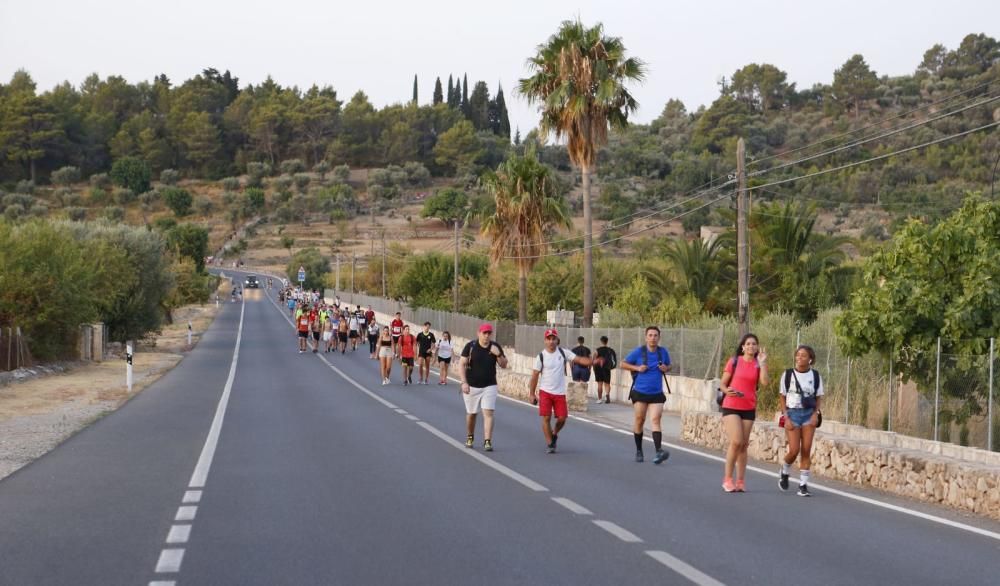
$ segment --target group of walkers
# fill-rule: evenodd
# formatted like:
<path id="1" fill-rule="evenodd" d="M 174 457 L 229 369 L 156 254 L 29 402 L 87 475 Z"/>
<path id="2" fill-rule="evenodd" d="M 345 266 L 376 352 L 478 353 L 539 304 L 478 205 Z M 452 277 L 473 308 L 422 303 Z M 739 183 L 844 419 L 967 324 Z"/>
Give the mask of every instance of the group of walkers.
<path id="1" fill-rule="evenodd" d="M 610 370 L 619 367 L 633 375 L 629 395 L 633 408 L 633 431 L 636 462 L 644 462 L 644 429 L 648 421 L 654 448 L 653 464 L 663 464 L 671 454 L 663 447 L 661 422 L 671 362 L 668 349 L 660 345 L 660 329 L 650 325 L 644 332 L 645 343 L 630 351 L 620 364 L 605 335 L 600 338 L 602 345 L 592 352 L 579 336 L 577 346 L 567 350 L 561 347 L 558 331 L 552 327 L 544 332 L 544 348 L 535 358 L 529 382 L 530 403 L 537 406 L 547 453 L 554 453 L 568 417 L 567 381 L 588 382 L 593 368 L 598 403 L 610 403 Z M 402 385 L 430 384 L 431 366 L 435 363 L 439 370 L 437 385 L 447 385 L 450 364 L 457 351 L 447 330 L 438 339 L 427 321 L 415 335 L 397 312 L 388 325 L 377 324 L 373 309 L 341 307 L 339 297 L 329 306 L 314 292 L 287 288 L 279 293 L 295 319 L 300 353 L 308 351 L 308 340 L 312 337 L 312 352 L 319 352 L 321 339 L 327 352 L 345 352 L 349 344 L 353 352 L 366 335 L 370 359 L 379 361 L 382 385 L 389 385 L 394 362 L 401 363 Z M 766 353 L 755 334 L 745 334 L 725 366 L 720 385 L 722 422 L 728 439 L 722 486 L 726 493 L 746 492 L 747 448 L 755 419 L 759 386 L 770 384 Z M 794 367 L 785 371 L 780 382 L 782 421 L 789 447 L 779 471 L 779 489 L 788 491 L 792 465 L 799 458 L 799 496 L 810 496 L 809 488 L 812 442 L 821 417 L 820 405 L 824 390 L 819 373 L 812 368 L 816 352 L 804 344 L 795 350 Z M 475 338 L 458 351 L 459 364 L 456 370 L 466 410 L 466 447 L 474 448 L 477 417 L 483 415 L 483 450 L 493 451 L 494 416 L 498 394 L 497 369 L 509 367 L 502 346 L 492 339 L 493 327 L 487 323 L 480 326 Z M 415 368 L 418 376 L 416 384 L 412 377 Z"/>

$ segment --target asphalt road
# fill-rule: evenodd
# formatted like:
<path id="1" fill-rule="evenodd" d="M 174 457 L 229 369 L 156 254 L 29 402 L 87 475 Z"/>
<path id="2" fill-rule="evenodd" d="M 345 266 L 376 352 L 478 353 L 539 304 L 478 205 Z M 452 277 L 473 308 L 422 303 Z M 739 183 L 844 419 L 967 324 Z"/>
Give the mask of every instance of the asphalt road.
<path id="1" fill-rule="evenodd" d="M 777 491 L 775 478 L 751 473 L 746 494 L 724 494 L 720 488 L 721 464 L 702 455 L 677 449 L 666 464 L 634 463 L 631 437 L 609 428 L 572 420 L 561 435 L 558 454 L 545 454 L 537 416 L 529 406 L 501 399 L 492 454 L 482 453 L 480 430 L 475 450 L 464 449 L 464 408 L 456 385 L 401 386 L 399 364 L 394 367 L 392 386 L 383 386 L 366 349 L 341 355 L 298 353 L 289 320 L 262 291 L 250 291 L 244 304 L 228 304 L 194 352 L 152 387 L 39 460 L 0 482 L 0 584 L 171 584 L 179 585 L 254 584 L 772 584 L 802 581 L 809 584 L 997 584 L 1000 580 L 1000 525 L 976 520 L 984 535 L 819 491 L 810 500 Z"/>

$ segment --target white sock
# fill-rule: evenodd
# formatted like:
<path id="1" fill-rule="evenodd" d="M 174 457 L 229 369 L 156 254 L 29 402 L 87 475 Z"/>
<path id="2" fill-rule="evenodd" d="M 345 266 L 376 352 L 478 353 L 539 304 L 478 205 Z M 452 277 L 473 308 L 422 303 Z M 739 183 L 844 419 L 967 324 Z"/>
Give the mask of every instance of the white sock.
<path id="1" fill-rule="evenodd" d="M 790 473 L 790 468 L 791 468 L 790 464 L 784 463 L 783 461 L 781 468 L 781 473 L 787 475 Z"/>
<path id="2" fill-rule="evenodd" d="M 811 472 L 807 469 L 800 471 L 800 485 L 806 485 L 809 483 L 810 473 Z"/>

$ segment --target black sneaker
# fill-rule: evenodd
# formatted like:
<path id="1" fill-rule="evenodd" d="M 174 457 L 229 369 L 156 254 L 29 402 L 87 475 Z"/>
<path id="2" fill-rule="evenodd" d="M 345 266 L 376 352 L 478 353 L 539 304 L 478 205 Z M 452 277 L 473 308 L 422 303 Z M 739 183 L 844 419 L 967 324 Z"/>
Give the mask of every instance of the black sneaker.
<path id="1" fill-rule="evenodd" d="M 654 457 L 653 464 L 660 464 L 668 459 L 669 459 L 670 455 L 668 451 L 664 450 L 659 450 Z"/>
<path id="2" fill-rule="evenodd" d="M 552 435 L 552 439 L 551 446 L 553 448 L 553 452 L 555 449 L 557 444 L 558 438 L 557 434 L 553 433 Z"/>
<path id="3" fill-rule="evenodd" d="M 635 461 L 640 463 L 644 461 L 644 458 L 642 450 L 637 450 L 635 456 Z"/>
<path id="4" fill-rule="evenodd" d="M 779 484 L 778 482 L 779 488 L 783 491 L 787 491 L 789 487 L 789 475 L 779 471 Z"/>
<path id="5" fill-rule="evenodd" d="M 547 445 L 547 452 L 548 454 L 552 454 L 556 452 L 556 447 L 554 442 Z"/>
<path id="6" fill-rule="evenodd" d="M 800 484 L 798 489 L 797 496 L 806 497 L 810 497 L 811 495 L 806 484 Z"/>

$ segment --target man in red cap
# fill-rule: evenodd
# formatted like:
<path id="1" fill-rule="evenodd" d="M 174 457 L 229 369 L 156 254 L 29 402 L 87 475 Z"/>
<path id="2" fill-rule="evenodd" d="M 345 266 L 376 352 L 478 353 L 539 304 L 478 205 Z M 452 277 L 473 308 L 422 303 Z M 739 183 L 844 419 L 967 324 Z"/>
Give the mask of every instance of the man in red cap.
<path id="1" fill-rule="evenodd" d="M 477 339 L 466 344 L 462 351 L 459 371 L 462 391 L 467 413 L 466 421 L 467 429 L 466 448 L 472 448 L 474 444 L 474 432 L 477 414 L 482 408 L 484 423 L 484 451 L 491 452 L 493 448 L 492 442 L 493 418 L 498 391 L 496 375 L 496 367 L 507 368 L 508 362 L 500 345 L 490 339 L 494 330 L 488 322 L 479 327 Z"/>
<path id="2" fill-rule="evenodd" d="M 589 357 L 579 356 L 558 346 L 558 333 L 556 329 L 547 329 L 544 334 L 545 347 L 539 354 L 535 361 L 529 384 L 529 391 L 532 404 L 538 404 L 542 423 L 542 428 L 548 453 L 555 453 L 559 433 L 564 426 L 568 415 L 568 408 L 566 398 L 566 377 L 567 363 L 588 367 L 594 364 L 600 365 L 604 361 L 599 358 L 593 360 Z M 550 421 L 554 412 L 556 420 L 554 430 Z"/>

